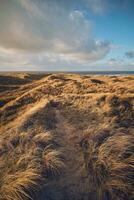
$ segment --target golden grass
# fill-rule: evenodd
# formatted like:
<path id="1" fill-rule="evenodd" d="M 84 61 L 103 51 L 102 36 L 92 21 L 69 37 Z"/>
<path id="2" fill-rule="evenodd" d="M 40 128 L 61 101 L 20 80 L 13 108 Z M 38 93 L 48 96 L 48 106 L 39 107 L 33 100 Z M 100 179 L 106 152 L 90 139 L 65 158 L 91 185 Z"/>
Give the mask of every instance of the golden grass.
<path id="1" fill-rule="evenodd" d="M 33 140 L 37 143 L 50 144 L 52 141 L 53 143 L 53 137 L 51 133 L 47 132 L 43 133 L 40 133 L 34 136 Z"/>
<path id="2" fill-rule="evenodd" d="M 134 196 L 133 190 L 134 184 L 133 176 L 134 172 L 134 143 L 133 145 L 134 135 L 134 76 L 90 76 L 92 75 L 83 76 L 71 74 L 30 74 L 24 73 L 14 74 L 0 75 L 0 155 L 0 200 L 21 200 L 38 199 L 38 191 L 41 191 L 40 186 L 45 187 L 45 183 L 51 183 L 55 176 L 63 177 L 61 173 L 65 165 L 62 153 L 60 148 L 58 135 L 65 134 L 58 131 L 56 111 L 60 113 L 70 126 L 74 128 L 75 132 L 71 144 L 73 144 L 74 137 L 79 137 L 79 142 L 81 139 L 81 146 L 83 151 L 84 161 L 88 175 L 85 179 L 90 182 L 89 191 L 83 194 L 89 199 L 94 200 L 91 193 L 95 194 L 97 200 L 132 200 Z M 77 186 L 72 184 L 64 191 L 76 191 Z M 61 188 L 66 187 L 65 183 L 61 182 L 58 186 Z M 76 171 L 76 178 L 80 175 Z M 74 166 L 75 161 L 70 160 Z M 67 138 L 63 136 L 60 140 Z M 71 200 L 71 194 L 68 194 L 68 195 Z M 81 163 L 76 156 L 76 160 Z M 82 184 L 84 179 L 81 178 Z M 84 183 L 82 186 L 84 191 Z M 69 154 L 69 159 L 72 157 Z M 66 144 L 65 140 L 63 143 Z"/>
<path id="3" fill-rule="evenodd" d="M 62 154 L 61 152 L 52 150 L 53 149 L 46 148 L 43 153 L 42 158 L 43 160 L 43 164 L 48 173 L 50 172 L 53 175 L 58 175 L 60 174 L 62 170 L 65 166 L 62 160 Z"/>
<path id="4" fill-rule="evenodd" d="M 0 148 L 1 152 L 0 159 L 0 199 L 5 200 L 20 200 L 36 198 L 35 197 L 37 193 L 40 188 L 40 185 L 44 185 L 45 183 L 49 182 L 49 176 L 53 177 L 60 174 L 64 166 L 62 156 L 62 152 L 58 151 L 53 148 L 54 137 L 51 132 L 45 132 L 44 133 L 42 129 L 39 133 L 32 131 L 20 133 L 16 131 L 9 135 L 9 138 L 1 139 Z"/>
<path id="5" fill-rule="evenodd" d="M 4 176 L 2 186 L 0 190 L 0 199 L 11 200 L 19 200 L 28 199 L 32 199 L 33 194 L 37 192 L 37 188 L 40 180 L 41 179 L 40 174 L 37 170 L 30 168 L 24 171 L 13 173 L 15 174 L 7 174 Z"/>
<path id="6" fill-rule="evenodd" d="M 110 200 L 119 199 L 117 200 L 133 199 L 134 197 L 133 190 L 134 182 L 133 178 L 134 172 L 134 135 L 132 134 L 118 133 L 118 132 L 111 135 L 109 134 L 102 136 L 103 133 L 99 135 L 95 135 L 87 140 L 87 145 L 85 149 L 84 148 L 84 142 L 83 145 L 83 149 L 85 157 L 86 168 L 88 172 L 89 180 L 93 190 L 97 193 L 97 198 L 101 200 L 106 199 Z"/>

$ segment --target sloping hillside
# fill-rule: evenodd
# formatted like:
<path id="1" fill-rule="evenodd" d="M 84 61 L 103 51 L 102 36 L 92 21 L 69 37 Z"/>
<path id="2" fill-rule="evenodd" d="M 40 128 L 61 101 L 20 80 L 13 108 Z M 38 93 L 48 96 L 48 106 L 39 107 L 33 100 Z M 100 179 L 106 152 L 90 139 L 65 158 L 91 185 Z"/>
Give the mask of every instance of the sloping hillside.
<path id="1" fill-rule="evenodd" d="M 98 76 L 67 74 L 39 74 L 16 73 L 12 74 L 1 74 L 0 77 L 0 200 L 27 200 L 31 199 L 38 200 L 114 200 L 132 200 L 134 197 L 133 189 L 134 185 L 134 76 Z"/>

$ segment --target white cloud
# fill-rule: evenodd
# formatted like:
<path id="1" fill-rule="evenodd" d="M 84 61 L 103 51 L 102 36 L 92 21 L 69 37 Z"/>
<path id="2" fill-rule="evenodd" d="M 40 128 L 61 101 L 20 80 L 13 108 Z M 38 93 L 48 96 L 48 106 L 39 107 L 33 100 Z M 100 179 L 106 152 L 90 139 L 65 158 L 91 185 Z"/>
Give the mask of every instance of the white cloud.
<path id="1" fill-rule="evenodd" d="M 95 13 L 98 14 L 102 14 L 106 9 L 108 5 L 107 4 L 108 1 L 104 0 L 84 0 L 90 10 L 91 10 Z"/>
<path id="2" fill-rule="evenodd" d="M 73 8 L 74 3 L 71 1 L 54 1 L 40 0 L 42 1 L 28 0 L 26 1 L 22 0 L 14 1 L 6 0 L 1 3 L 2 0 L 0 0 L 1 5 L 0 8 L 0 47 L 11 52 L 15 56 L 12 56 L 11 61 L 17 55 L 19 59 L 18 62 L 23 59 L 34 64 L 33 61 L 38 64 L 40 64 L 40 60 L 38 58 L 39 54 L 41 54 L 42 62 L 47 63 L 52 62 L 53 64 L 61 61 L 66 63 L 70 62 L 81 63 L 86 63 L 101 59 L 109 52 L 110 46 L 109 42 L 97 40 L 93 37 L 92 30 L 92 24 L 93 22 L 86 18 L 82 10 L 77 10 Z M 96 7 L 103 5 L 100 0 L 90 1 L 92 0 L 82 0 L 93 10 L 102 9 Z M 4 59 L 6 64 L 11 60 L 6 58 L 7 54 L 5 54 L 5 58 L 0 61 L 4 63 Z M 81 0 L 78 1 L 80 4 Z M 35 55 L 35 59 L 33 59 Z"/>

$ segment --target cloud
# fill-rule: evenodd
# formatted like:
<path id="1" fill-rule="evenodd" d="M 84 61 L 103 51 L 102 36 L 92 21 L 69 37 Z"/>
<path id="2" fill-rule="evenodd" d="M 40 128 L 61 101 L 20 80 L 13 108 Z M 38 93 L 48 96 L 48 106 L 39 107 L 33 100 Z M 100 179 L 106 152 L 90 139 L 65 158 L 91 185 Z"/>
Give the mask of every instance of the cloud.
<path id="1" fill-rule="evenodd" d="M 125 56 L 128 58 L 133 59 L 134 57 L 134 50 L 132 50 L 127 52 L 126 51 Z"/>
<path id="2" fill-rule="evenodd" d="M 125 60 L 120 58 L 110 58 L 107 62 L 108 65 L 111 66 L 116 66 L 114 67 L 122 66 L 125 62 Z"/>
<path id="3" fill-rule="evenodd" d="M 38 58 L 38 54 L 41 54 L 42 60 L 47 63 L 48 61 L 54 63 L 54 61 L 61 60 L 67 62 L 85 63 L 90 62 L 101 59 L 110 51 L 110 43 L 107 41 L 99 40 L 94 38 L 92 32 L 92 26 L 93 22 L 89 19 L 87 19 L 82 9 L 76 9 L 76 1 L 54 0 L 39 0 L 41 1 L 29 0 L 26 1 L 22 0 L 3 0 L 5 1 L 0 0 L 0 47 L 4 49 L 9 50 L 16 55 L 15 51 L 16 52 L 29 60 L 32 60 L 33 54 L 36 54 L 35 58 Z M 94 12 L 99 12 L 104 9 L 104 4 L 103 6 L 102 0 L 78 0 L 77 4 L 83 3 Z M 25 52 L 28 56 L 24 56 Z"/>
<path id="4" fill-rule="evenodd" d="M 3 71 L 13 71 L 17 70 L 26 71 L 54 71 L 85 71 L 95 70 L 99 71 L 102 70 L 106 71 L 119 70 L 117 71 L 128 70 L 133 70 L 134 68 L 134 62 L 132 62 L 119 58 L 114 58 L 114 57 L 109 59 L 97 60 L 93 62 L 81 62 L 81 63 L 75 60 L 69 60 L 67 57 L 65 60 L 65 57 L 60 55 L 52 54 L 47 54 L 43 52 L 41 53 L 30 53 L 32 54 L 21 53 L 21 54 L 14 50 L 15 51 L 6 50 L 2 48 L 0 48 L 0 70 Z"/>
<path id="5" fill-rule="evenodd" d="M 103 68 L 106 70 L 109 71 L 113 70 L 116 71 L 127 71 L 125 70 L 130 71 L 132 71 L 134 68 L 134 62 L 130 62 L 130 61 L 124 59 L 124 58 L 113 57 L 109 59 L 104 60 L 106 61 L 101 62 L 102 67 L 103 66 L 107 66 Z M 98 66 L 100 66 L 99 60 L 98 62 L 99 63 Z"/>
<path id="6" fill-rule="evenodd" d="M 93 11 L 95 14 L 101 14 L 107 9 L 108 5 L 107 1 L 105 0 L 84 0 L 84 1 L 86 4 L 89 10 Z"/>

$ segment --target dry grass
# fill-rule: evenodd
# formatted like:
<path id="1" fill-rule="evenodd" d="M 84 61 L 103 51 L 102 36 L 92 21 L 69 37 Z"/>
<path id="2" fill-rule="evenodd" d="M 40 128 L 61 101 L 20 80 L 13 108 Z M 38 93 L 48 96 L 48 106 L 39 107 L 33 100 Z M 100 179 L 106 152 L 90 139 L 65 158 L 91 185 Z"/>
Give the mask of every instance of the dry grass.
<path id="1" fill-rule="evenodd" d="M 8 138 L 1 139 L 0 150 L 0 199 L 9 200 L 15 200 L 30 199 L 34 198 L 43 182 L 43 185 L 49 181 L 50 173 L 52 178 L 53 177 L 60 174 L 64 166 L 62 157 L 60 151 L 55 150 L 53 147 L 54 137 L 51 132 L 44 132 L 42 131 L 38 133 L 34 132 L 35 131 L 30 132 L 26 132 L 20 133 L 16 131 L 15 133 L 9 134 Z"/>
<path id="2" fill-rule="evenodd" d="M 60 174 L 62 170 L 65 166 L 62 160 L 62 156 L 61 152 L 52 150 L 52 149 L 47 148 L 47 149 L 44 150 L 42 157 L 43 161 L 43 164 L 45 168 L 48 172 L 49 175 L 51 173 L 53 175 L 60 175 Z"/>
<path id="3" fill-rule="evenodd" d="M 127 133 L 111 133 L 106 130 L 102 132 L 91 136 L 87 139 L 82 142 L 82 147 L 84 154 L 86 166 L 90 183 L 94 192 L 97 193 L 97 199 L 104 200 L 102 199 L 115 200 L 113 199 L 122 200 L 132 200 L 134 197 L 133 189 L 134 185 L 133 174 L 134 176 L 134 135 Z"/>
<path id="4" fill-rule="evenodd" d="M 68 200 L 83 198 L 93 200 L 130 200 L 134 199 L 133 186 L 134 188 L 134 142 L 134 76 L 83 76 L 71 74 L 42 74 L 15 73 L 11 74 L 0 74 L 0 170 L 0 200 L 19 200 L 40 199 L 38 195 L 45 187 L 48 183 L 51 190 L 56 186 L 54 191 L 59 189 L 60 193 L 62 192 L 67 195 Z M 77 161 L 77 168 L 73 177 L 79 177 L 80 183 L 74 183 L 71 178 L 71 169 L 63 175 L 63 168 L 66 172 L 65 164 L 66 161 L 71 164 L 73 169 Z M 59 130 L 59 125 L 57 119 L 57 110 L 65 121 L 67 130 Z M 61 153 L 61 147 L 59 141 L 71 138 L 71 145 L 75 145 L 68 150 L 66 144 L 70 142 L 63 141 L 64 146 Z M 73 161 L 70 155 L 66 155 L 65 161 L 62 154 L 76 149 Z M 83 177 L 80 171 L 82 171 L 82 161 L 86 168 L 86 173 L 88 173 L 88 177 Z M 74 130 L 73 137 L 65 137 L 64 134 L 68 132 L 73 133 L 69 130 Z M 78 197 L 79 191 L 78 192 L 79 185 L 82 189 L 81 197 Z M 78 141 L 80 141 L 82 149 L 77 150 L 78 146 Z M 57 197 L 53 196 L 54 200 L 57 198 L 62 199 L 60 195 Z M 57 176 L 63 178 L 60 182 Z M 64 179 L 68 173 L 68 180 Z M 81 160 L 79 160 L 79 155 L 81 155 Z M 74 190 L 77 194 L 72 194 Z M 89 186 L 86 182 L 90 182 Z M 44 194 L 43 200 L 46 198 Z M 83 154 L 84 162 L 82 159 Z M 58 138 L 60 134 L 61 138 Z"/>
<path id="5" fill-rule="evenodd" d="M 38 183 L 41 177 L 40 178 L 40 174 L 37 170 L 30 168 L 24 171 L 13 173 L 15 174 L 7 174 L 3 177 L 2 184 L 0 191 L 0 199 L 10 200 L 14 200 L 31 199 L 32 195 L 37 192 Z"/>

